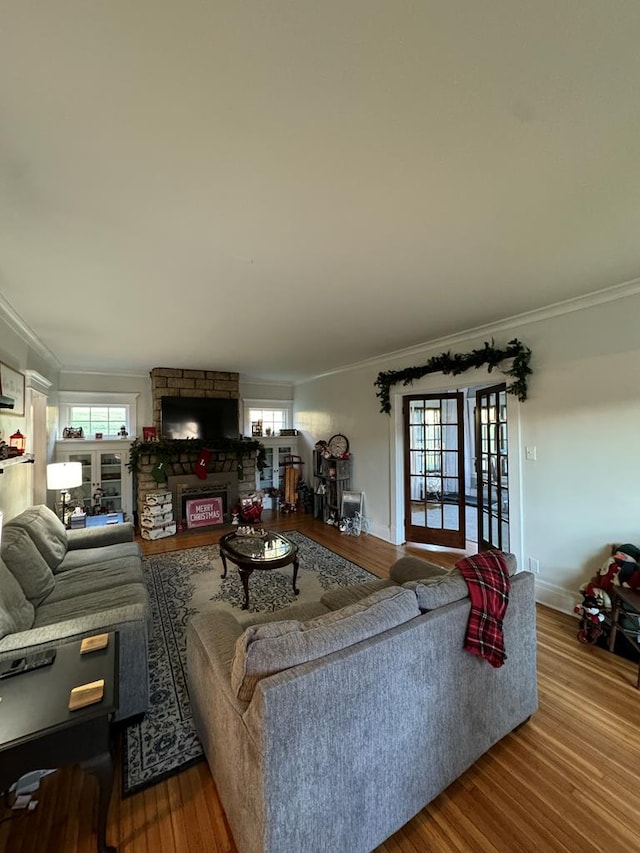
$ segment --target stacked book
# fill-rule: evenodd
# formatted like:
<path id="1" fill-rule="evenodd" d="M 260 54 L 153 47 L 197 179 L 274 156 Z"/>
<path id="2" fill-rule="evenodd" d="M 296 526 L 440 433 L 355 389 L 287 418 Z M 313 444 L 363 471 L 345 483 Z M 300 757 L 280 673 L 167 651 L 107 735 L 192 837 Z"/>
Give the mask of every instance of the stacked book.
<path id="1" fill-rule="evenodd" d="M 142 539 L 154 540 L 176 534 L 176 525 L 173 514 L 171 491 L 165 490 L 157 490 L 147 493 L 141 515 L 140 524 Z"/>

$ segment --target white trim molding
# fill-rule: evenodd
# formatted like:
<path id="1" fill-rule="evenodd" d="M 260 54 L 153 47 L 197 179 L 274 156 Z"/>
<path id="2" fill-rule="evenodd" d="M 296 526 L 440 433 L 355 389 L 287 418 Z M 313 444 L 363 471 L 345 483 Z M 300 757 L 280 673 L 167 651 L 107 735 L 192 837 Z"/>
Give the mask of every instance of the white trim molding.
<path id="1" fill-rule="evenodd" d="M 48 396 L 53 383 L 35 370 L 27 369 L 25 372 L 25 378 L 26 388 Z"/>
<path id="2" fill-rule="evenodd" d="M 11 329 L 34 351 L 47 362 L 51 364 L 56 370 L 60 370 L 62 365 L 58 358 L 45 345 L 40 339 L 21 318 L 4 297 L 0 293 L 0 318 L 4 320 Z"/>

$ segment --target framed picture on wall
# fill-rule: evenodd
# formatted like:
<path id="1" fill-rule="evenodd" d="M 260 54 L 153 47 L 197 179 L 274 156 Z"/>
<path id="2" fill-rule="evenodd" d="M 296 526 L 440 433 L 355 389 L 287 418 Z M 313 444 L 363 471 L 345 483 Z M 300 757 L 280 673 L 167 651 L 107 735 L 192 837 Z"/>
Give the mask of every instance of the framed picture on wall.
<path id="1" fill-rule="evenodd" d="M 155 441 L 157 438 L 156 428 L 153 426 L 143 426 L 142 431 L 143 429 L 143 441 Z"/>
<path id="2" fill-rule="evenodd" d="M 14 408 L 3 410 L 4 414 L 13 415 L 24 416 L 25 412 L 25 378 L 23 374 L 15 370 L 4 363 L 0 361 L 0 393 L 14 399 Z"/>

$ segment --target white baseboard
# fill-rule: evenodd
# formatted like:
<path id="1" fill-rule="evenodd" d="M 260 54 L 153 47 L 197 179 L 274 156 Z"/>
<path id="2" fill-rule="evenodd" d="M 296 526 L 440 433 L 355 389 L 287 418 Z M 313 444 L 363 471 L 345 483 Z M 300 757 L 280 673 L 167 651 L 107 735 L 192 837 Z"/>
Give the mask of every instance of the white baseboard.
<path id="1" fill-rule="evenodd" d="M 549 607 L 568 614 L 573 614 L 575 605 L 580 601 L 581 595 L 576 591 L 571 591 L 543 580 L 536 576 L 535 581 L 535 593 L 537 602 Z"/>
<path id="2" fill-rule="evenodd" d="M 389 543 L 394 544 L 391 539 L 390 532 L 390 528 L 387 526 L 376 524 L 370 524 L 367 532 L 371 535 L 384 541 Z"/>

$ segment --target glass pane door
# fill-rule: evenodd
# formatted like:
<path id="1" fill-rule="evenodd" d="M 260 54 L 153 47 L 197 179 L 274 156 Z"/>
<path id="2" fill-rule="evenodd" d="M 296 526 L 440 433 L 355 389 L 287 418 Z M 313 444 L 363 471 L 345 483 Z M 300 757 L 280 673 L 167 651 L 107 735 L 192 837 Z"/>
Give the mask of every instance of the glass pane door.
<path id="1" fill-rule="evenodd" d="M 506 385 L 500 385 L 478 391 L 476 395 L 476 466 L 478 474 L 478 543 L 480 551 L 495 548 L 505 551 L 509 551 L 509 493 Z"/>
<path id="2" fill-rule="evenodd" d="M 71 490 L 71 500 L 81 502 L 83 508 L 85 512 L 90 512 L 92 504 L 92 494 L 93 490 L 92 483 L 92 455 L 89 451 L 82 453 L 70 453 L 68 456 L 68 462 L 80 462 L 82 466 L 82 484 L 81 486 Z"/>
<path id="3" fill-rule="evenodd" d="M 457 548 L 465 548 L 464 440 L 463 431 L 463 395 L 457 391 L 444 394 L 406 397 L 404 408 L 405 432 L 405 536 L 408 541 L 441 545 Z"/>
<path id="4" fill-rule="evenodd" d="M 122 454 L 118 452 L 105 451 L 107 452 L 99 452 L 99 484 L 103 492 L 102 499 L 102 508 L 109 512 L 122 512 Z"/>

